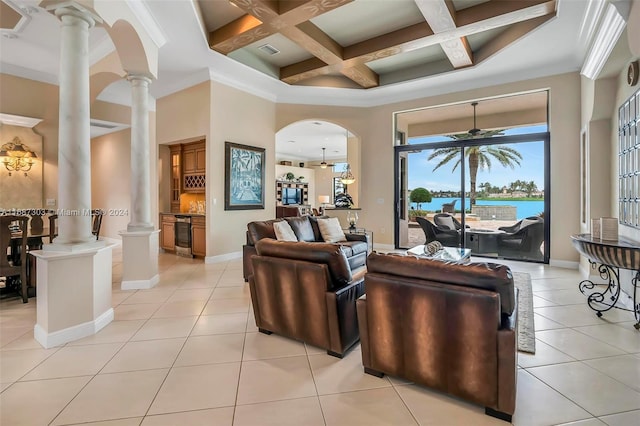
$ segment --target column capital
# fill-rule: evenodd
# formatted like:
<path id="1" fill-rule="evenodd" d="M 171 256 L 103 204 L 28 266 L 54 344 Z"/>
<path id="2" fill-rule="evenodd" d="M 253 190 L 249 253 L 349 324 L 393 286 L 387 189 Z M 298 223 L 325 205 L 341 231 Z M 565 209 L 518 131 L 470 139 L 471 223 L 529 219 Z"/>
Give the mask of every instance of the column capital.
<path id="1" fill-rule="evenodd" d="M 93 10 L 86 7 L 78 1 L 72 0 L 61 1 L 59 0 L 47 0 L 41 3 L 41 6 L 47 8 L 45 9 L 53 13 L 60 18 L 64 16 L 73 16 L 83 20 L 89 24 L 89 28 L 93 27 L 96 23 L 102 23 L 103 21 L 101 17 Z"/>
<path id="2" fill-rule="evenodd" d="M 152 78 L 145 74 L 139 73 L 129 73 L 126 75 L 126 79 L 131 82 L 145 82 L 148 84 L 152 82 Z"/>

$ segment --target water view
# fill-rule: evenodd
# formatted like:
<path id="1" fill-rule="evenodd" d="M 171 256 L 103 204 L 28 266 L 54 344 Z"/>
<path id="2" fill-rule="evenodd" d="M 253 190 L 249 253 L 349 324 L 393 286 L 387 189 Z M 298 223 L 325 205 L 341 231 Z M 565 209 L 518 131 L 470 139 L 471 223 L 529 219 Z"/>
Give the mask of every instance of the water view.
<path id="1" fill-rule="evenodd" d="M 490 200 L 478 199 L 475 205 L 501 205 L 516 206 L 516 216 L 518 220 L 531 216 L 535 216 L 544 211 L 544 200 L 542 199 L 533 201 L 525 200 Z M 420 203 L 420 209 L 423 210 L 433 212 L 440 212 L 444 203 L 450 203 L 457 199 L 455 206 L 456 211 L 461 210 L 461 202 L 460 198 L 433 198 L 430 203 Z M 470 199 L 466 197 L 465 206 L 468 210 L 470 207 Z M 417 203 L 410 203 L 410 208 L 414 209 L 418 209 Z"/>

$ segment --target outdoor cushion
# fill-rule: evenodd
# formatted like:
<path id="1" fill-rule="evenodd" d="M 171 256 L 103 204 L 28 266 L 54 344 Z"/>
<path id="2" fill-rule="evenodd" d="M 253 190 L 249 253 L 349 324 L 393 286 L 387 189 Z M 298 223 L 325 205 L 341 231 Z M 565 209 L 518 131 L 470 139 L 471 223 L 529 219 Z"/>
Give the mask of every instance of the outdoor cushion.
<path id="1" fill-rule="evenodd" d="M 434 217 L 435 224 L 438 226 L 451 230 L 456 230 L 455 224 L 452 216 L 436 216 L 438 217 Z"/>

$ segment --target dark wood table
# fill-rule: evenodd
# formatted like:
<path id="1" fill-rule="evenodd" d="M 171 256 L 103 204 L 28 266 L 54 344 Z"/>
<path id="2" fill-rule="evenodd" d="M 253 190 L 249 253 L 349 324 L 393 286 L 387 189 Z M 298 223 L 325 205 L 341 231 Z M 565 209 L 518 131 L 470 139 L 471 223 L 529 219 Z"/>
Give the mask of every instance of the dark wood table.
<path id="1" fill-rule="evenodd" d="M 49 237 L 49 227 L 42 227 L 44 228 L 34 230 L 29 228 L 27 232 L 27 251 L 40 250 L 43 248 L 43 237 Z M 34 297 L 36 293 L 36 257 L 27 254 L 27 271 L 28 297 Z M 21 260 L 20 259 L 21 242 L 23 237 L 21 232 L 11 234 L 11 254 L 13 262 Z"/>

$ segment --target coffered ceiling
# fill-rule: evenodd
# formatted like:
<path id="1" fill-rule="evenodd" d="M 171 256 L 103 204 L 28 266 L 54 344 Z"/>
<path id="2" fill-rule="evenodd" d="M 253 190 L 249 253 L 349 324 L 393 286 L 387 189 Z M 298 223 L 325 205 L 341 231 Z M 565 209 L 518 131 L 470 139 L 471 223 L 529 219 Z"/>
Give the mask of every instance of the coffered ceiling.
<path id="1" fill-rule="evenodd" d="M 321 86 L 368 89 L 476 66 L 556 16 L 556 0 L 393 0 L 238 0 L 220 1 L 198 0 L 208 36 L 209 45 L 211 49 L 290 85 Z"/>

